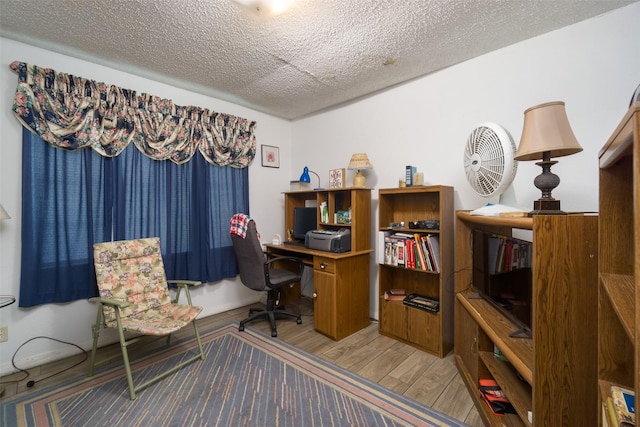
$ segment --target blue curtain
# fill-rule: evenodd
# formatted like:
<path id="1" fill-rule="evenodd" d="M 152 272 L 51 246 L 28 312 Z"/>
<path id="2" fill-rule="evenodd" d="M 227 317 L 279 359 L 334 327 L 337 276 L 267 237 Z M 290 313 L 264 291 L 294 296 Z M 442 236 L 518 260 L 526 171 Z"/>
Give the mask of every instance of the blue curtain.
<path id="1" fill-rule="evenodd" d="M 237 275 L 236 265 L 228 229 L 229 220 L 235 212 L 248 212 L 248 168 L 210 166 L 199 154 L 180 166 L 172 162 L 151 160 L 130 145 L 119 157 L 110 158 L 102 157 L 93 150 L 68 151 L 55 148 L 27 129 L 23 129 L 23 183 L 21 276 L 19 306 L 28 307 L 48 303 L 60 303 L 97 296 L 93 263 L 93 243 L 97 242 L 155 236 L 160 236 L 167 277 L 212 282 Z"/>
<path id="2" fill-rule="evenodd" d="M 153 236 L 160 237 L 165 267 L 168 277 L 207 281 L 213 281 L 235 276 L 237 271 L 229 230 L 229 220 L 235 212 L 248 212 L 248 168 L 215 167 L 207 163 L 202 156 L 196 156 L 189 162 L 179 165 L 172 162 L 151 160 L 132 147 L 128 147 L 117 159 L 114 176 L 117 181 L 113 187 L 115 192 L 114 223 L 114 240 L 119 240 Z"/>

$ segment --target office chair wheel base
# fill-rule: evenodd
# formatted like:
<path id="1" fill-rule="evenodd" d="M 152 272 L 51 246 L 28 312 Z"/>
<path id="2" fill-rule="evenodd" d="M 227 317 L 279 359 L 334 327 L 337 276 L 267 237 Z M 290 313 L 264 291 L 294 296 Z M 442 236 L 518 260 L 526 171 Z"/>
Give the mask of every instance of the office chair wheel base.
<path id="1" fill-rule="evenodd" d="M 240 324 L 240 326 L 238 328 L 239 331 L 241 332 L 245 330 L 245 328 L 243 324 Z"/>
<path id="2" fill-rule="evenodd" d="M 302 320 L 301 318 L 297 318 L 296 320 L 296 324 L 302 324 Z"/>
<path id="3" fill-rule="evenodd" d="M 271 333 L 271 337 L 277 337 L 277 333 L 276 331 L 272 331 Z"/>

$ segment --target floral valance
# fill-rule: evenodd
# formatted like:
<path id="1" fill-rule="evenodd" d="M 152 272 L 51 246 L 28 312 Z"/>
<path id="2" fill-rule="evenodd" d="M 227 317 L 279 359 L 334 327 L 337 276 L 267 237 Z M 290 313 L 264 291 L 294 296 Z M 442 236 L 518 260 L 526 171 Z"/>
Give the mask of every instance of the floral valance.
<path id="1" fill-rule="evenodd" d="M 148 157 L 158 160 L 169 160 L 179 164 L 187 162 L 198 150 L 209 163 L 220 166 L 245 167 L 251 163 L 256 153 L 255 129 L 257 122 L 192 106 L 179 106 L 169 100 L 68 74 L 16 61 L 9 66 L 19 77 L 12 110 L 20 122 L 53 146 L 68 150 L 74 150 L 89 147 L 104 156 L 113 157 L 121 153 L 131 141 Z"/>

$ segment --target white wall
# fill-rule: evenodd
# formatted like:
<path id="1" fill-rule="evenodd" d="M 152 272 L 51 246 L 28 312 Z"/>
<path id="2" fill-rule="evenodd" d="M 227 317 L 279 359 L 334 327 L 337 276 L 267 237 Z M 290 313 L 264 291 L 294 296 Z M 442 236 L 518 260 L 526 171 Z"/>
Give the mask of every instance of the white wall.
<path id="1" fill-rule="evenodd" d="M 19 295 L 20 263 L 21 195 L 21 126 L 10 111 L 18 76 L 10 70 L 9 64 L 16 60 L 135 90 L 170 99 L 180 105 L 193 105 L 258 121 L 256 133 L 258 154 L 250 167 L 250 207 L 260 231 L 268 240 L 284 228 L 282 192 L 288 190 L 291 177 L 296 174 L 291 172 L 291 122 L 216 99 L 162 84 L 157 82 L 6 39 L 0 38 L 0 140 L 2 150 L 0 161 L 0 202 L 12 218 L 0 222 L 0 294 Z M 91 342 L 90 325 L 95 321 L 96 305 L 83 300 L 65 304 L 50 304 L 23 310 L 16 304 L 0 309 L 0 325 L 9 327 L 9 341 L 0 345 L 0 374 L 12 372 L 11 359 L 20 345 L 35 336 L 46 336 L 73 343 L 89 349 Z M 194 303 L 204 307 L 202 317 L 255 302 L 261 295 L 244 287 L 238 279 L 208 284 L 193 292 Z M 41 339 L 31 342 L 20 350 L 16 358 L 16 365 L 25 368 L 78 351 L 72 347 Z M 260 144 L 280 147 L 281 168 L 262 168 L 260 158 Z M 116 334 L 102 334 L 100 342 L 113 341 Z"/>
<path id="2" fill-rule="evenodd" d="M 463 146 L 470 132 L 480 124 L 490 121 L 504 125 L 519 142 L 524 109 L 539 103 L 556 100 L 565 101 L 573 130 L 584 149 L 582 153 L 560 159 L 554 170 L 563 180 L 553 195 L 562 200 L 563 209 L 571 211 L 597 211 L 597 153 L 626 111 L 631 94 L 640 81 L 640 2 L 622 9 L 494 52 L 331 111 L 295 121 L 289 122 L 229 103 L 5 39 L 0 38 L 0 121 L 2 154 L 0 158 L 0 202 L 13 218 L 0 222 L 0 294 L 18 294 L 20 257 L 21 129 L 10 110 L 17 79 L 7 66 L 17 60 L 172 99 L 180 105 L 195 105 L 256 120 L 258 144 L 280 146 L 281 165 L 279 169 L 261 167 L 258 157 L 250 167 L 250 196 L 252 212 L 266 241 L 276 233 L 284 234 L 282 191 L 288 190 L 290 179 L 297 179 L 304 165 L 320 174 L 322 186 L 327 186 L 329 169 L 347 166 L 351 153 L 366 151 L 375 168 L 367 174 L 367 185 L 373 188 L 373 209 L 377 212 L 377 188 L 395 187 L 408 163 L 424 172 L 426 183 L 455 186 L 455 209 L 473 209 L 488 202 L 473 193 L 463 174 L 462 161 Z M 66 304 L 53 304 L 22 310 L 16 304 L 0 309 L 0 325 L 9 325 L 9 342 L 0 344 L 0 373 L 11 372 L 10 360 L 17 348 L 31 337 L 42 335 L 72 342 L 86 348 L 90 345 L 90 328 L 96 308 L 85 300 Z M 204 306 L 207 315 L 244 304 L 256 297 L 236 281 L 226 281 L 209 285 L 194 293 L 195 303 Z M 529 209 L 539 194 L 531 182 L 540 170 L 533 162 L 520 163 L 519 172 L 504 202 Z M 24 347 L 15 358 L 19 366 L 25 367 L 65 355 L 69 348 L 40 340 Z M 377 318 L 377 269 L 372 256 L 371 273 L 371 316 Z M 372 238 L 377 224 L 377 213 L 372 220 Z"/>
<path id="3" fill-rule="evenodd" d="M 563 101 L 574 132 L 584 151 L 572 156 L 560 158 L 553 170 L 562 180 L 552 196 L 561 200 L 563 211 L 596 211 L 598 207 L 598 153 L 627 110 L 631 96 L 640 80 L 640 2 L 611 13 L 496 51 L 334 110 L 293 122 L 294 170 L 306 165 L 323 176 L 323 185 L 327 184 L 329 169 L 347 166 L 352 152 L 366 151 L 375 168 L 367 174 L 367 185 L 373 188 L 373 208 L 377 209 L 377 188 L 397 187 L 406 165 L 413 165 L 424 172 L 426 184 L 452 185 L 455 190 L 455 209 L 474 209 L 488 202 L 497 203 L 499 198 L 488 200 L 475 195 L 463 172 L 463 148 L 471 131 L 485 122 L 495 122 L 505 127 L 518 144 L 521 135 L 524 109 L 548 101 Z M 540 198 L 540 193 L 533 185 L 533 180 L 542 170 L 532 162 L 521 162 L 514 182 L 505 194 L 503 203 L 532 210 L 533 200 Z M 372 257 L 370 304 L 371 316 L 377 319 L 377 267 Z M 378 226 L 376 212 L 371 232 Z M 349 183 L 354 173 L 347 173 Z"/>

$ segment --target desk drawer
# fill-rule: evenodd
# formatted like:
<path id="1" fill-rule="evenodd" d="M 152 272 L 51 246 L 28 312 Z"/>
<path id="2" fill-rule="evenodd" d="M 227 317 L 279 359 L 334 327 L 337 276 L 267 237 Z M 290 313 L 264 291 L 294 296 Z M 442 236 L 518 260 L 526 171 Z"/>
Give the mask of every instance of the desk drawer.
<path id="1" fill-rule="evenodd" d="M 336 273 L 336 260 L 319 256 L 314 256 L 314 270 L 323 271 L 329 273 Z"/>

